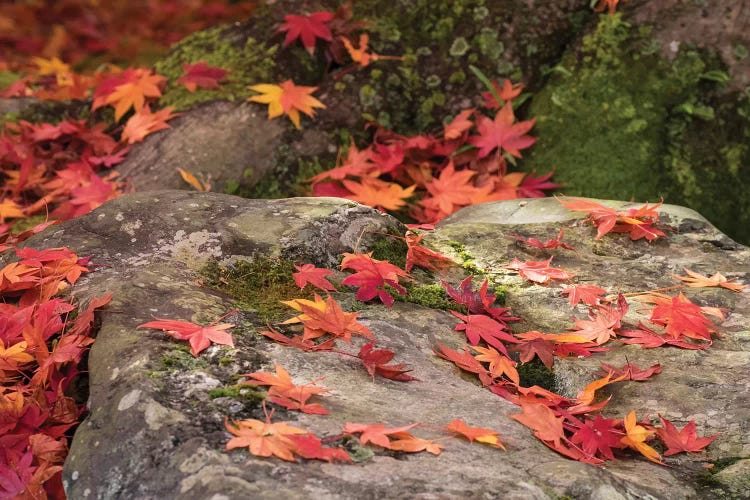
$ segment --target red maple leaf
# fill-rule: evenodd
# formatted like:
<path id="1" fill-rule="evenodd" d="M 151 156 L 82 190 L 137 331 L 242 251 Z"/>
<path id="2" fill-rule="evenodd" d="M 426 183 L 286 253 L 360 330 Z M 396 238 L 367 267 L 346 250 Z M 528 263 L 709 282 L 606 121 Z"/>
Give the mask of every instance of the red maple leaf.
<path id="1" fill-rule="evenodd" d="M 351 462 L 351 458 L 343 449 L 324 447 L 321 440 L 313 434 L 301 435 L 290 434 L 285 436 L 293 442 L 296 446 L 294 453 L 306 459 L 310 459 L 325 460 L 329 462 L 338 461 L 347 462 Z"/>
<path id="2" fill-rule="evenodd" d="M 420 204 L 432 214 L 434 213 L 434 220 L 439 220 L 451 214 L 462 207 L 471 205 L 489 196 L 494 186 L 490 184 L 481 187 L 477 187 L 471 182 L 477 172 L 468 169 L 456 171 L 452 161 L 441 171 L 439 176 L 426 183 L 425 187 L 431 196 L 421 199 Z"/>
<path id="3" fill-rule="evenodd" d="M 329 351 L 333 349 L 335 345 L 335 338 L 331 338 L 321 343 L 316 344 L 312 339 L 305 339 L 302 335 L 298 335 L 291 337 L 289 337 L 274 329 L 269 326 L 269 330 L 261 331 L 259 333 L 273 340 L 279 344 L 288 347 L 293 347 L 307 352 L 322 351 Z"/>
<path id="4" fill-rule="evenodd" d="M 556 189 L 562 186 L 559 184 L 548 181 L 554 175 L 554 171 L 537 177 L 534 176 L 535 172 L 525 175 L 521 184 L 517 188 L 517 196 L 520 198 L 530 198 L 543 197 L 547 195 L 542 191 Z"/>
<path id="5" fill-rule="evenodd" d="M 314 382 L 299 386 L 294 384 L 288 372 L 281 365 L 275 364 L 275 373 L 257 372 L 240 375 L 251 379 L 242 383 L 249 385 L 269 385 L 268 399 L 272 402 L 288 409 L 301 411 L 310 414 L 328 414 L 327 410 L 321 405 L 316 403 L 308 404 L 307 402 L 312 396 L 328 392 L 327 388 L 314 385 Z"/>
<path id="6" fill-rule="evenodd" d="M 496 307 L 494 304 L 496 300 L 496 296 L 488 291 L 488 279 L 485 278 L 479 290 L 475 292 L 472 286 L 472 282 L 473 276 L 469 276 L 460 283 L 459 289 L 453 289 L 446 281 L 441 282 L 448 295 L 458 304 L 466 306 L 467 310 L 470 314 L 485 314 L 491 317 L 497 321 L 504 324 L 515 321 L 520 321 L 520 318 L 511 316 L 509 308 Z"/>
<path id="7" fill-rule="evenodd" d="M 608 374 L 612 377 L 624 377 L 625 380 L 636 381 L 644 381 L 661 372 L 661 365 L 657 363 L 646 369 L 641 369 L 636 365 L 628 362 L 620 368 L 601 362 L 600 365 L 603 371 L 602 375 Z"/>
<path id="8" fill-rule="evenodd" d="M 677 297 L 665 298 L 655 298 L 656 305 L 652 311 L 649 320 L 653 323 L 664 326 L 666 334 L 675 339 L 684 336 L 699 340 L 711 340 L 711 333 L 715 331 L 712 323 L 704 314 L 701 308 L 689 300 L 684 294 L 680 293 Z"/>
<path id="9" fill-rule="evenodd" d="M 509 79 L 504 79 L 502 87 L 496 82 L 493 80 L 492 85 L 501 101 L 499 103 L 493 93 L 488 91 L 482 93 L 482 98 L 484 98 L 483 106 L 489 109 L 498 109 L 508 101 L 511 101 L 516 98 L 520 94 L 524 87 L 524 84 L 519 84 L 513 85 Z"/>
<path id="10" fill-rule="evenodd" d="M 335 291 L 336 287 L 325 278 L 333 273 L 330 269 L 320 268 L 308 263 L 301 266 L 294 265 L 298 272 L 293 273 L 293 277 L 297 286 L 303 290 L 308 283 L 324 291 Z"/>
<path id="11" fill-rule="evenodd" d="M 488 156 L 493 150 L 504 151 L 517 158 L 521 158 L 520 150 L 528 148 L 536 142 L 536 138 L 526 135 L 536 122 L 536 118 L 516 123 L 511 103 L 507 101 L 501 110 L 497 113 L 494 120 L 481 116 L 477 119 L 477 128 L 480 135 L 470 137 L 469 142 L 479 148 L 478 157 L 482 158 Z"/>
<path id="12" fill-rule="evenodd" d="M 650 207 L 647 203 L 639 208 L 620 211 L 601 205 L 593 201 L 581 198 L 571 198 L 567 200 L 556 198 L 565 208 L 575 211 L 587 212 L 590 216 L 585 220 L 592 222 L 597 228 L 597 240 L 611 231 L 618 232 L 628 232 L 631 240 L 644 238 L 648 241 L 652 241 L 661 236 L 666 236 L 663 232 L 653 227 L 659 216 L 657 210 L 661 203 Z"/>
<path id="13" fill-rule="evenodd" d="M 220 88 L 219 84 L 224 80 L 229 71 L 221 68 L 208 66 L 205 61 L 200 61 L 194 64 L 183 64 L 182 66 L 184 73 L 176 82 L 181 83 L 191 92 L 195 92 L 196 88 L 216 89 Z"/>
<path id="14" fill-rule="evenodd" d="M 388 365 L 395 355 L 393 351 L 382 349 L 373 350 L 374 346 L 374 342 L 370 342 L 362 346 L 357 356 L 361 359 L 367 370 L 374 380 L 376 373 L 386 378 L 399 381 L 405 381 L 419 380 L 407 374 L 407 372 L 412 371 L 403 364 Z"/>
<path id="15" fill-rule="evenodd" d="M 562 295 L 567 295 L 571 307 L 575 307 L 580 301 L 589 306 L 597 306 L 603 295 L 606 295 L 606 290 L 594 285 L 590 285 L 574 284 L 561 291 Z"/>
<path id="16" fill-rule="evenodd" d="M 524 278 L 537 283 L 544 283 L 550 280 L 565 280 L 573 278 L 576 275 L 568 272 L 560 268 L 555 268 L 550 266 L 552 257 L 544 261 L 528 261 L 522 262 L 514 258 L 513 262 L 503 267 L 516 271 Z"/>
<path id="17" fill-rule="evenodd" d="M 473 123 L 469 118 L 474 112 L 474 107 L 460 112 L 452 121 L 444 126 L 444 138 L 447 140 L 452 140 L 460 138 L 467 131 L 472 127 Z"/>
<path id="18" fill-rule="evenodd" d="M 621 324 L 621 320 L 628 311 L 628 305 L 623 295 L 620 294 L 616 305 L 600 305 L 590 310 L 588 320 L 575 319 L 575 325 L 571 330 L 572 333 L 600 345 L 605 343 L 617 336 L 616 330 L 620 328 Z"/>
<path id="19" fill-rule="evenodd" d="M 682 430 L 678 430 L 672 423 L 660 416 L 662 428 L 656 429 L 657 435 L 668 448 L 663 455 L 668 456 L 683 452 L 697 453 L 701 451 L 718 437 L 718 433 L 712 436 L 701 438 L 697 436 L 696 429 L 696 424 L 694 420 L 689 421 L 687 425 Z"/>
<path id="20" fill-rule="evenodd" d="M 576 250 L 570 245 L 561 241 L 564 234 L 564 229 L 561 229 L 556 238 L 546 240 L 543 244 L 539 239 L 531 237 L 527 238 L 520 235 L 512 234 L 508 236 L 526 244 L 541 249 L 553 249 L 559 247 L 574 251 Z"/>
<path id="21" fill-rule="evenodd" d="M 682 348 L 696 350 L 701 350 L 706 349 L 712 345 L 711 341 L 699 343 L 688 342 L 680 338 L 664 337 L 645 325 L 640 321 L 638 328 L 631 330 L 620 330 L 618 334 L 626 339 L 619 339 L 621 343 L 632 344 L 639 344 L 643 348 L 654 348 L 669 345 Z"/>
<path id="22" fill-rule="evenodd" d="M 409 278 L 409 273 L 386 261 L 382 261 L 372 258 L 371 253 L 365 254 L 358 254 L 344 253 L 340 269 L 352 269 L 356 272 L 343 280 L 340 284 L 358 287 L 355 298 L 360 301 L 367 301 L 377 297 L 388 307 L 393 306 L 394 298 L 385 287 L 387 285 L 394 288 L 399 294 L 403 295 L 407 292 L 399 283 L 399 277 Z"/>
<path id="23" fill-rule="evenodd" d="M 279 32 L 286 32 L 285 38 L 283 46 L 286 47 L 298 39 L 300 39 L 306 50 L 312 55 L 315 49 L 316 40 L 321 39 L 329 42 L 333 41 L 333 37 L 329 27 L 328 23 L 334 19 L 334 14 L 327 11 L 320 11 L 307 15 L 288 15 L 284 17 L 284 22 L 278 29 Z"/>
<path id="24" fill-rule="evenodd" d="M 196 357 L 202 351 L 209 347 L 212 342 L 216 344 L 234 346 L 231 334 L 225 331 L 235 325 L 231 324 L 212 324 L 205 326 L 198 325 L 187 321 L 163 319 L 156 318 L 156 321 L 147 322 L 137 326 L 137 328 L 146 328 L 161 329 L 168 335 L 178 340 L 188 340 L 191 347 L 191 353 Z"/>
<path id="25" fill-rule="evenodd" d="M 463 321 L 455 326 L 455 330 L 460 331 L 464 331 L 468 340 L 471 345 L 477 345 L 481 339 L 488 344 L 501 352 L 507 357 L 509 357 L 507 350 L 503 342 L 516 343 L 520 342 L 514 336 L 507 331 L 507 326 L 485 315 L 464 315 L 451 310 L 451 314 Z"/>
<path id="26" fill-rule="evenodd" d="M 623 435 L 622 431 L 619 427 L 619 420 L 607 418 L 603 418 L 601 414 L 597 414 L 593 420 L 586 419 L 578 425 L 570 439 L 572 443 L 578 444 L 587 455 L 594 457 L 597 453 L 607 459 L 611 460 L 615 460 L 612 449 L 621 449 L 625 447 L 620 441 Z"/>

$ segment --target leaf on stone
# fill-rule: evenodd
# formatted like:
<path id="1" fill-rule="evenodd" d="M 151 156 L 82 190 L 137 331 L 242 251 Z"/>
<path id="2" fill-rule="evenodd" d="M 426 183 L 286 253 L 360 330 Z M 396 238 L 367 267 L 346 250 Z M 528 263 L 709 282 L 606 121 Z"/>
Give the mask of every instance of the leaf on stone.
<path id="1" fill-rule="evenodd" d="M 519 342 L 513 335 L 508 332 L 507 325 L 499 322 L 488 316 L 482 315 L 464 315 L 454 311 L 450 311 L 452 315 L 464 322 L 456 325 L 454 329 L 458 331 L 464 331 L 467 339 L 472 346 L 475 346 L 482 340 L 502 353 L 508 357 L 507 347 L 502 342 L 515 343 Z"/>
<path id="2" fill-rule="evenodd" d="M 426 451 L 434 455 L 439 455 L 444 447 L 432 440 L 429 440 L 417 437 L 407 432 L 392 434 L 391 436 L 395 439 L 391 440 L 389 449 L 404 452 L 414 453 Z"/>
<path id="3" fill-rule="evenodd" d="M 552 280 L 567 280 L 573 278 L 576 274 L 569 273 L 563 269 L 551 267 L 552 257 L 544 261 L 528 261 L 522 262 L 515 258 L 512 262 L 503 268 L 517 271 L 520 276 L 533 282 L 542 284 Z"/>
<path id="4" fill-rule="evenodd" d="M 513 234 L 508 236 L 517 240 L 530 246 L 542 249 L 554 249 L 560 247 L 568 250 L 575 251 L 574 247 L 561 241 L 564 234 L 564 229 L 561 229 L 556 238 L 552 239 L 548 239 L 544 242 L 543 242 L 536 238 L 530 237 L 525 237 Z"/>
<path id="5" fill-rule="evenodd" d="M 424 269 L 435 271 L 443 270 L 455 264 L 453 260 L 446 256 L 421 245 L 422 236 L 408 230 L 405 236 L 405 241 L 407 245 L 407 252 L 405 269 L 408 273 L 415 265 Z"/>
<path id="6" fill-rule="evenodd" d="M 696 431 L 696 424 L 694 420 L 689 421 L 682 430 L 679 430 L 669 421 L 660 416 L 662 428 L 656 429 L 657 435 L 668 448 L 663 455 L 668 456 L 684 452 L 695 453 L 700 452 L 717 438 L 718 434 L 706 437 L 698 437 Z"/>
<path id="7" fill-rule="evenodd" d="M 645 381 L 649 379 L 653 376 L 661 372 L 661 365 L 657 363 L 646 369 L 641 369 L 636 365 L 629 362 L 620 368 L 601 362 L 600 365 L 604 374 L 609 374 L 613 377 L 622 377 L 626 380 L 635 381 Z"/>
<path id="8" fill-rule="evenodd" d="M 361 359 L 367 370 L 374 380 L 376 374 L 389 379 L 406 382 L 419 379 L 406 374 L 412 370 L 404 364 L 398 364 L 388 365 L 395 355 L 393 351 L 385 349 L 374 349 L 374 342 L 370 342 L 362 346 L 357 356 Z"/>
<path id="9" fill-rule="evenodd" d="M 477 361 L 489 363 L 489 371 L 493 378 L 501 378 L 503 375 L 517 385 L 520 383 L 520 379 L 519 374 L 516 369 L 516 362 L 491 347 L 472 346 L 471 349 L 481 354 L 474 356 Z"/>
<path id="10" fill-rule="evenodd" d="M 363 424 L 346 422 L 344 429 L 344 433 L 351 434 L 360 434 L 359 440 L 362 445 L 370 443 L 389 449 L 391 442 L 388 436 L 406 432 L 419 424 L 416 423 L 401 427 L 395 428 L 386 428 L 384 424 L 379 423 L 373 424 Z"/>
<path id="11" fill-rule="evenodd" d="M 331 338 L 323 342 L 316 344 L 313 340 L 305 339 L 302 335 L 298 335 L 291 337 L 287 336 L 275 329 L 269 326 L 269 330 L 260 331 L 259 333 L 286 347 L 293 347 L 307 352 L 322 351 L 329 351 L 333 349 L 335 345 L 335 339 Z"/>
<path id="12" fill-rule="evenodd" d="M 683 282 L 689 287 L 695 287 L 699 288 L 708 287 L 721 287 L 736 292 L 742 292 L 746 285 L 736 283 L 732 283 L 725 277 L 721 274 L 717 272 L 713 276 L 709 277 L 703 275 L 685 268 L 684 270 L 689 276 L 673 276 L 677 279 Z"/>
<path id="13" fill-rule="evenodd" d="M 486 368 L 465 348 L 463 352 L 459 352 L 438 343 L 433 352 L 439 357 L 453 363 L 461 369 L 474 374 L 478 375 L 483 385 L 488 386 L 492 384 L 492 378 Z"/>
<path id="14" fill-rule="evenodd" d="M 618 429 L 619 420 L 602 417 L 602 414 L 597 414 L 593 419 L 587 418 L 576 427 L 570 439 L 571 442 L 580 446 L 585 453 L 593 457 L 598 454 L 607 459 L 614 460 L 613 449 L 620 449 L 625 446 L 621 443 L 622 431 Z"/>
<path id="15" fill-rule="evenodd" d="M 191 347 L 191 353 L 196 357 L 201 352 L 210 346 L 212 343 L 234 347 L 232 336 L 226 330 L 234 326 L 233 324 L 212 324 L 205 326 L 198 325 L 190 322 L 179 320 L 173 320 L 156 318 L 156 320 L 138 325 L 137 328 L 146 328 L 161 329 L 168 335 L 178 340 L 188 340 Z"/>
<path id="16" fill-rule="evenodd" d="M 343 449 L 337 448 L 324 447 L 320 438 L 311 433 L 306 435 L 292 434 L 284 436 L 291 440 L 296 446 L 294 453 L 305 459 L 311 459 L 324 460 L 330 462 L 336 461 L 347 462 L 353 461 Z"/>
<path id="17" fill-rule="evenodd" d="M 300 127 L 300 112 L 312 117 L 316 114 L 314 108 L 326 108 L 323 104 L 311 95 L 318 87 L 298 86 L 291 79 L 278 84 L 260 84 L 247 87 L 261 94 L 250 97 L 248 101 L 269 104 L 269 111 L 268 118 L 272 119 L 283 114 L 288 116 L 298 130 Z"/>
<path id="18" fill-rule="evenodd" d="M 468 426 L 466 422 L 460 419 L 454 419 L 443 427 L 449 431 L 455 433 L 464 437 L 471 442 L 475 441 L 506 449 L 499 438 L 499 433 L 493 430 L 484 428 Z"/>
<path id="19" fill-rule="evenodd" d="M 662 463 L 660 454 L 645 442 L 655 433 L 642 426 L 637 424 L 635 411 L 633 409 L 624 419 L 624 423 L 626 435 L 621 438 L 621 443 L 639 452 L 651 461 L 661 464 Z"/>
<path id="20" fill-rule="evenodd" d="M 586 305 L 591 306 L 597 306 L 606 294 L 606 290 L 594 285 L 573 284 L 562 290 L 561 294 L 568 297 L 569 304 L 574 307 L 580 302 L 582 302 Z"/>
<path id="21" fill-rule="evenodd" d="M 252 419 L 233 421 L 231 426 L 225 418 L 225 428 L 236 437 L 229 440 L 226 445 L 227 450 L 246 447 L 252 455 L 264 457 L 275 456 L 287 461 L 295 461 L 294 454 L 297 449 L 297 443 L 289 437 L 293 435 L 308 435 L 309 431 L 290 425 L 286 422 L 270 423 L 270 416 L 266 422 Z"/>
<path id="22" fill-rule="evenodd" d="M 342 270 L 351 269 L 356 272 L 342 280 L 342 285 L 348 285 L 358 287 L 355 298 L 360 301 L 367 301 L 377 297 L 388 307 L 393 306 L 394 298 L 386 288 L 386 284 L 393 288 L 401 295 L 405 295 L 406 291 L 399 282 L 399 278 L 410 278 L 407 272 L 388 262 L 374 259 L 371 253 L 361 254 L 344 253 L 342 261 L 340 265 Z"/>
<path id="23" fill-rule="evenodd" d="M 317 386 L 313 382 L 300 386 L 294 384 L 288 372 L 281 365 L 275 364 L 275 373 L 256 372 L 240 375 L 249 378 L 242 384 L 253 385 L 269 385 L 268 399 L 272 402 L 291 410 L 298 410 L 304 413 L 325 415 L 329 412 L 318 403 L 306 403 L 310 398 L 316 395 L 328 392 L 328 388 Z"/>

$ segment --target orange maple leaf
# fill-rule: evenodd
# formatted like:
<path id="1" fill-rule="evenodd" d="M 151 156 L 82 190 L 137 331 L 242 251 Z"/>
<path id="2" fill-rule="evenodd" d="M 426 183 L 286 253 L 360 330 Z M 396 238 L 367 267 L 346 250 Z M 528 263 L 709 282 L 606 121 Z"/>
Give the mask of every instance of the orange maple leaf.
<path id="1" fill-rule="evenodd" d="M 395 428 L 386 428 L 384 424 L 363 424 L 346 422 L 344 429 L 344 433 L 352 434 L 361 433 L 359 439 L 361 444 L 366 444 L 370 442 L 379 446 L 390 449 L 391 444 L 389 436 L 406 432 L 417 425 L 416 423 L 401 427 Z"/>
<path id="2" fill-rule="evenodd" d="M 146 136 L 153 132 L 171 127 L 165 122 L 179 115 L 171 114 L 174 108 L 170 107 L 151 113 L 149 106 L 147 104 L 144 108 L 136 112 L 126 123 L 121 137 L 121 141 L 130 144 L 137 142 L 141 142 Z"/>
<path id="3" fill-rule="evenodd" d="M 637 424 L 635 411 L 633 410 L 625 417 L 624 422 L 626 432 L 626 436 L 621 438 L 621 443 L 636 450 L 652 461 L 658 463 L 662 463 L 660 454 L 654 449 L 644 442 L 655 433 L 642 426 Z"/>
<path id="4" fill-rule="evenodd" d="M 154 74 L 147 70 L 136 70 L 134 79 L 116 86 L 112 92 L 105 98 L 104 103 L 111 105 L 115 108 L 115 120 L 117 121 L 128 111 L 132 108 L 138 113 L 145 106 L 146 98 L 157 98 L 162 96 L 160 88 L 166 83 L 166 79 L 162 76 Z"/>
<path id="5" fill-rule="evenodd" d="M 405 188 L 396 183 L 390 182 L 386 182 L 376 178 L 364 177 L 361 182 L 346 179 L 342 181 L 345 187 L 353 193 L 346 197 L 375 208 L 380 208 L 386 210 L 397 210 L 406 205 L 405 199 L 413 195 L 416 185 Z"/>
<path id="6" fill-rule="evenodd" d="M 251 378 L 243 383 L 249 385 L 266 385 L 270 387 L 268 394 L 269 400 L 288 409 L 299 410 L 305 413 L 320 414 L 328 414 L 328 411 L 319 404 L 307 404 L 308 399 L 315 395 L 328 392 L 327 388 L 314 385 L 314 382 L 300 386 L 294 384 L 289 374 L 284 368 L 275 363 L 275 368 L 276 374 L 261 372 L 248 373 L 240 376 Z"/>
<path id="7" fill-rule="evenodd" d="M 394 440 L 390 442 L 390 449 L 400 451 L 412 453 L 426 451 L 435 455 L 439 455 L 444 447 L 441 445 L 436 443 L 432 440 L 429 440 L 417 437 L 407 432 L 391 434 Z"/>
<path id="8" fill-rule="evenodd" d="M 366 67 L 372 62 L 379 60 L 403 60 L 403 58 L 399 56 L 388 56 L 377 54 L 373 52 L 368 52 L 369 36 L 367 33 L 361 33 L 359 39 L 359 45 L 356 49 L 349 38 L 343 36 L 338 38 L 343 44 L 353 61 L 362 67 Z"/>
<path id="9" fill-rule="evenodd" d="M 689 287 L 695 287 L 699 288 L 706 287 L 722 287 L 737 292 L 741 292 L 746 286 L 742 284 L 733 283 L 721 274 L 717 272 L 713 276 L 709 277 L 703 275 L 685 268 L 684 271 L 690 276 L 673 276 L 677 279 L 685 283 Z"/>
<path id="10" fill-rule="evenodd" d="M 285 324 L 302 322 L 305 327 L 303 340 L 308 340 L 318 338 L 328 333 L 349 343 L 353 334 L 359 335 L 369 339 L 375 339 L 368 328 L 357 321 L 358 312 L 344 312 L 336 300 L 329 296 L 324 302 L 316 293 L 314 302 L 306 299 L 293 299 L 289 301 L 283 301 L 283 303 L 303 313 L 284 322 Z"/>
<path id="11" fill-rule="evenodd" d="M 426 208 L 437 213 L 436 219 L 441 219 L 462 207 L 473 204 L 479 198 L 488 196 L 492 190 L 492 186 L 474 187 L 472 180 L 476 172 L 468 169 L 456 171 L 452 162 L 441 171 L 438 178 L 434 178 L 424 186 L 432 196 L 421 200 L 420 204 Z"/>
<path id="12" fill-rule="evenodd" d="M 462 419 L 453 419 L 450 423 L 445 425 L 445 428 L 450 431 L 463 436 L 470 441 L 475 441 L 491 445 L 505 449 L 498 437 L 498 432 L 490 429 L 468 426 Z"/>
<path id="13" fill-rule="evenodd" d="M 516 363 L 490 346 L 486 347 L 476 346 L 469 347 L 480 354 L 474 356 L 478 361 L 489 362 L 489 373 L 495 378 L 500 378 L 504 375 L 518 386 L 520 383 L 520 377 L 516 367 Z"/>
<path id="14" fill-rule="evenodd" d="M 270 423 L 270 415 L 265 422 L 253 419 L 249 419 L 238 421 L 233 421 L 231 426 L 225 418 L 225 429 L 235 436 L 226 443 L 226 450 L 244 447 L 248 447 L 250 453 L 256 456 L 266 457 L 275 456 L 287 461 L 296 461 L 293 455 L 298 445 L 288 436 L 295 435 L 307 435 L 308 431 L 290 425 L 286 422 Z"/>
<path id="15" fill-rule="evenodd" d="M 199 192 L 207 192 L 211 190 L 211 182 L 210 184 L 211 175 L 209 174 L 206 180 L 200 179 L 190 172 L 178 167 L 175 168 L 179 173 L 181 177 L 185 182 L 189 184 Z M 203 178 L 202 174 L 200 178 Z"/>
<path id="16" fill-rule="evenodd" d="M 316 114 L 314 108 L 323 108 L 327 107 L 311 95 L 318 87 L 298 86 L 291 79 L 278 84 L 260 84 L 247 87 L 261 94 L 247 98 L 248 101 L 269 104 L 269 109 L 268 119 L 272 119 L 286 113 L 297 129 L 300 129 L 300 112 L 312 117 Z"/>

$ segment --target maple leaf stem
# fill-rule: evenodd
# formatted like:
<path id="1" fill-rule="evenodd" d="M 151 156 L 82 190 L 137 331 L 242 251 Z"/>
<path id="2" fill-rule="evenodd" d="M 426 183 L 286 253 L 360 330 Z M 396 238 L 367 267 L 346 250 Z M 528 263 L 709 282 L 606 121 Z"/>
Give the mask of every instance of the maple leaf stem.
<path id="1" fill-rule="evenodd" d="M 231 310 L 212 322 L 208 325 L 206 326 L 213 326 L 215 325 L 227 317 L 235 313 L 237 313 L 240 311 L 236 308 L 232 310 Z"/>
<path id="2" fill-rule="evenodd" d="M 666 291 L 677 290 L 685 288 L 685 285 L 675 285 L 673 286 L 667 287 L 650 290 L 642 292 L 637 292 L 623 293 L 622 295 L 625 297 L 637 296 L 652 293 L 657 293 Z"/>

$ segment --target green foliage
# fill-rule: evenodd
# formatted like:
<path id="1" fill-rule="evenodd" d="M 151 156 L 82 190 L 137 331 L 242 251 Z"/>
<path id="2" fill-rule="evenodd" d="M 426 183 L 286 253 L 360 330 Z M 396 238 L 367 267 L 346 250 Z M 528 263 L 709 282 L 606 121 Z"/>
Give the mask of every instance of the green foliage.
<path id="1" fill-rule="evenodd" d="M 413 286 L 406 284 L 408 295 L 403 295 L 395 294 L 394 296 L 398 301 L 414 303 L 428 308 L 444 310 L 448 311 L 453 310 L 461 312 L 465 312 L 465 308 L 452 300 L 447 294 L 441 285 L 425 285 Z"/>
<path id="2" fill-rule="evenodd" d="M 228 397 L 250 403 L 258 403 L 264 400 L 266 396 L 265 392 L 258 391 L 247 385 L 237 385 L 233 386 L 211 389 L 209 392 L 209 397 L 213 399 L 224 397 Z"/>
<path id="3" fill-rule="evenodd" d="M 161 362 L 165 370 L 169 371 L 178 370 L 189 370 L 204 369 L 209 365 L 204 359 L 195 357 L 190 352 L 190 347 L 185 345 L 178 345 L 162 356 Z"/>

